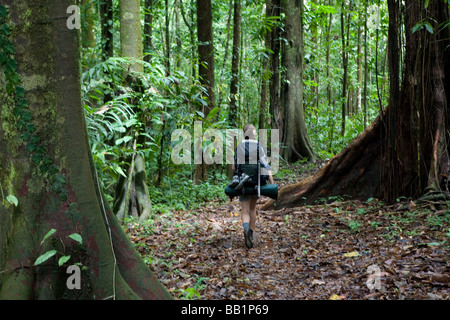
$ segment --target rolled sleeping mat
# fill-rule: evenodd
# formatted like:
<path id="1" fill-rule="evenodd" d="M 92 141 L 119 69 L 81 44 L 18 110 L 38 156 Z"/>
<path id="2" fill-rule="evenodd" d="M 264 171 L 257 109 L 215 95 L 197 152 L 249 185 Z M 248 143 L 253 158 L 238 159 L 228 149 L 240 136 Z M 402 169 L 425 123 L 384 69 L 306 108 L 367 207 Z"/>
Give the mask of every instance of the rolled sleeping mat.
<path id="1" fill-rule="evenodd" d="M 261 195 L 269 197 L 273 199 L 277 200 L 278 196 L 278 184 L 265 184 L 260 187 L 260 191 Z M 227 186 L 225 189 L 225 193 L 231 198 L 242 195 L 243 194 L 243 189 L 245 189 L 245 193 L 244 194 L 248 195 L 251 194 L 255 194 L 257 193 L 257 189 L 253 187 L 243 187 L 242 189 L 236 190 L 234 188 Z"/>

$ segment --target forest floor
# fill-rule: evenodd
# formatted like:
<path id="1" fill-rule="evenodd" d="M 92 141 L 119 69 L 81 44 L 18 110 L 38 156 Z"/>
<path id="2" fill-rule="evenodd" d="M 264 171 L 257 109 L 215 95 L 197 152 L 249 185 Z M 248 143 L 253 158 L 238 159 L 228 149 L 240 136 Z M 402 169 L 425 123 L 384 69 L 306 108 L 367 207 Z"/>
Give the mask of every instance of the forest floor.
<path id="1" fill-rule="evenodd" d="M 258 218 L 254 247 L 248 250 L 244 244 L 239 201 L 235 199 L 226 203 L 209 203 L 200 210 L 176 211 L 161 217 L 158 221 L 147 224 L 129 224 L 126 230 L 144 260 L 176 299 L 251 299 L 255 300 L 278 299 L 292 300 L 297 299 L 450 299 L 450 208 L 447 203 L 429 202 L 416 203 L 409 200 L 398 201 L 395 205 L 388 206 L 373 198 L 364 202 L 339 199 L 333 202 L 295 208 L 267 211 L 259 210 L 266 198 L 262 198 L 258 206 Z M 295 174 L 282 179 L 282 184 L 296 178 Z"/>

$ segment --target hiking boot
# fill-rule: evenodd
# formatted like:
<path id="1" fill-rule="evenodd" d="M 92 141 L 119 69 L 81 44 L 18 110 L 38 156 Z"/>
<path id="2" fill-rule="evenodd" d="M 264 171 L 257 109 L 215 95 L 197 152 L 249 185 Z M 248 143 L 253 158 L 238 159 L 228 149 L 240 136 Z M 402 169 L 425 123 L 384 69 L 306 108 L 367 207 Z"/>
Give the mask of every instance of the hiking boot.
<path id="1" fill-rule="evenodd" d="M 252 236 L 249 228 L 249 224 L 248 223 L 244 223 L 243 225 L 244 229 L 244 238 L 246 247 L 250 249 L 251 248 L 253 247 L 252 238 L 251 240 Z"/>
<path id="2" fill-rule="evenodd" d="M 229 187 L 233 187 L 232 188 L 236 187 L 239 183 L 239 177 L 238 175 L 234 175 L 231 182 L 230 181 Z"/>
<path id="3" fill-rule="evenodd" d="M 251 177 L 244 173 L 243 172 L 240 178 L 240 180 L 238 184 L 235 188 L 235 190 L 239 190 L 244 186 L 245 182 L 247 182 L 250 178 Z"/>

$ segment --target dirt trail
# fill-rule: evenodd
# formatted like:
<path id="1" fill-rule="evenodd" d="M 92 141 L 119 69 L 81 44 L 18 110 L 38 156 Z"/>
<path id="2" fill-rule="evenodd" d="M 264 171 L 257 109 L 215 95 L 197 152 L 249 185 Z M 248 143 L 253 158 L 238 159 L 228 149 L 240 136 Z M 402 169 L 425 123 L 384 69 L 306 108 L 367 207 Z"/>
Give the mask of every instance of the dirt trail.
<path id="1" fill-rule="evenodd" d="M 331 204 L 264 212 L 259 210 L 255 246 L 251 249 L 245 248 L 239 213 L 239 201 L 235 201 L 218 206 L 211 204 L 200 210 L 176 212 L 169 218 L 163 218 L 151 227 L 135 226 L 128 230 L 130 237 L 146 260 L 175 298 L 226 299 L 413 299 L 449 299 L 450 273 L 450 215 L 447 209 L 431 211 L 427 208 L 413 213 L 408 210 L 384 206 L 378 203 L 342 202 Z"/>

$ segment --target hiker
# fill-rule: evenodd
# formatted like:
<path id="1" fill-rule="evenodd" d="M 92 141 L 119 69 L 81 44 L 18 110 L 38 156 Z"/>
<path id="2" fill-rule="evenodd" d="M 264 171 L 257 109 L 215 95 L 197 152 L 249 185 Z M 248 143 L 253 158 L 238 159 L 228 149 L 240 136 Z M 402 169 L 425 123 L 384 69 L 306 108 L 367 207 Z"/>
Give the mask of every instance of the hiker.
<path id="1" fill-rule="evenodd" d="M 256 129 L 252 124 L 249 124 L 244 127 L 244 139 L 237 147 L 234 157 L 234 161 L 232 168 L 235 173 L 231 184 L 237 189 L 245 187 L 251 176 L 260 173 L 259 178 L 261 180 L 261 176 L 266 178 L 273 184 L 273 180 L 264 149 L 262 147 L 256 139 L 257 134 Z M 241 219 L 243 224 L 245 244 L 247 248 L 253 247 L 253 243 L 256 219 L 256 204 L 259 197 L 258 194 L 246 194 L 238 196 L 242 206 Z M 260 170 L 254 167 L 258 168 L 258 159 L 261 166 Z"/>

